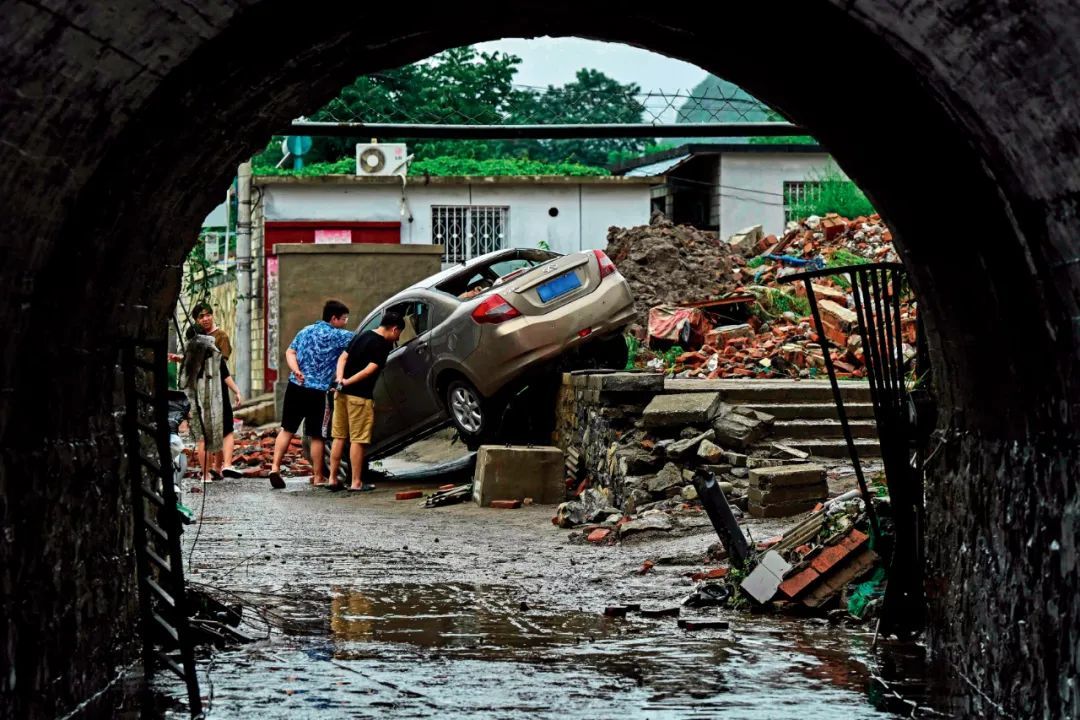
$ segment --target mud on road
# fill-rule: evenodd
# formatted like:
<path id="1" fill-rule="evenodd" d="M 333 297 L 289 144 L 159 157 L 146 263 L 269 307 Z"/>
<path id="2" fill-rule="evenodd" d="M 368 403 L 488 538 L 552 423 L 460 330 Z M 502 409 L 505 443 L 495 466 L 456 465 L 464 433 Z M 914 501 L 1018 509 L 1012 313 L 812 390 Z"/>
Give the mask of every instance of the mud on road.
<path id="1" fill-rule="evenodd" d="M 681 537 L 640 537 L 616 546 L 570 544 L 567 532 L 551 525 L 552 507 L 534 506 L 511 510 L 484 509 L 468 504 L 429 510 L 394 498 L 395 491 L 432 486 L 386 483 L 370 494 L 328 493 L 297 477 L 283 491 L 271 491 L 265 480 L 238 480 L 212 483 L 203 495 L 185 493 L 186 502 L 203 515 L 201 527 L 189 527 L 183 536 L 191 583 L 227 601 L 243 601 L 247 630 L 263 639 L 224 651 L 204 652 L 199 665 L 203 693 L 210 703 L 210 718 L 293 717 L 663 718 L 700 717 L 779 718 L 893 717 L 874 673 L 921 683 L 923 649 L 909 645 L 871 652 L 872 629 L 835 629 L 822 620 L 795 620 L 712 610 L 696 611 L 729 620 L 730 629 L 690 632 L 677 628 L 676 618 L 604 617 L 604 607 L 629 601 L 655 607 L 677 605 L 692 588 L 687 574 L 705 567 L 699 564 L 659 564 L 645 576 L 637 573 L 645 559 L 697 557 L 717 538 L 706 524 Z M 183 687 L 163 676 L 157 681 L 171 717 L 186 717 Z"/>

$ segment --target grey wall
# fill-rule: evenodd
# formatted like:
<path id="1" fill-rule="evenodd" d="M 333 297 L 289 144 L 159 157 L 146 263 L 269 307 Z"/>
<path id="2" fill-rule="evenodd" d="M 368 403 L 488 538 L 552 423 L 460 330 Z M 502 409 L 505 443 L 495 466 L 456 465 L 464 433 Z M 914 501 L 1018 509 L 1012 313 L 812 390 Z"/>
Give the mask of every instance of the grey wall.
<path id="1" fill-rule="evenodd" d="M 278 394 L 279 404 L 288 374 L 284 354 L 295 335 L 304 327 L 320 319 L 323 306 L 328 299 L 339 299 L 350 308 L 349 330 L 354 330 L 368 313 L 385 299 L 440 270 L 441 246 L 364 244 L 334 245 L 281 244 L 274 246 L 279 262 L 279 279 Z"/>

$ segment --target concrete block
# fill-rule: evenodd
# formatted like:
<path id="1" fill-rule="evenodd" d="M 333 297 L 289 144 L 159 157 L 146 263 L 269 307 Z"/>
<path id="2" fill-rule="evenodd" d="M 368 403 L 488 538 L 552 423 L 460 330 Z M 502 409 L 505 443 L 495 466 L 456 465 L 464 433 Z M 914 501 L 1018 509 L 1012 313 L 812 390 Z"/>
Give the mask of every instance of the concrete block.
<path id="1" fill-rule="evenodd" d="M 716 442 L 722 446 L 744 449 L 762 439 L 768 433 L 768 425 L 763 421 L 751 416 L 729 411 L 718 415 L 713 421 L 713 428 L 716 434 Z"/>
<path id="2" fill-rule="evenodd" d="M 787 465 L 750 469 L 749 474 L 749 484 L 751 488 L 757 488 L 763 490 L 778 487 L 788 487 L 802 485 L 811 485 L 825 482 L 825 469 L 822 465 L 811 463 L 804 463 L 796 465 Z"/>
<path id="3" fill-rule="evenodd" d="M 555 504 L 563 501 L 565 492 L 563 452 L 559 448 L 485 445 L 479 448 L 474 476 L 473 499 L 480 506 L 489 506 L 493 500 L 500 500 L 532 498 L 537 504 Z"/>
<path id="4" fill-rule="evenodd" d="M 711 441 L 716 434 L 711 429 L 694 437 L 676 441 L 665 447 L 666 456 L 670 459 L 677 460 L 681 460 L 690 456 L 697 450 L 699 445 L 707 441 Z"/>
<path id="5" fill-rule="evenodd" d="M 699 446 L 697 452 L 697 456 L 698 460 L 710 465 L 721 463 L 725 455 L 724 450 L 709 439 L 704 439 Z"/>
<path id="6" fill-rule="evenodd" d="M 664 388 L 665 375 L 660 373 L 641 373 L 620 372 L 593 376 L 599 379 L 598 389 L 604 393 L 662 393 Z"/>
<path id="7" fill-rule="evenodd" d="M 723 453 L 727 464 L 733 467 L 746 467 L 748 463 L 748 455 L 728 450 Z"/>
<path id="8" fill-rule="evenodd" d="M 759 518 L 764 518 L 787 517 L 804 513 L 812 510 L 816 506 L 817 502 L 813 501 L 795 501 L 795 502 L 771 504 L 767 505 L 758 505 L 751 502 L 748 506 L 748 512 L 752 517 Z"/>
<path id="9" fill-rule="evenodd" d="M 674 463 L 667 463 L 656 476 L 648 481 L 647 488 L 650 493 L 666 493 L 670 490 L 680 488 L 685 482 L 681 471 Z"/>
<path id="10" fill-rule="evenodd" d="M 764 490 L 751 486 L 748 491 L 749 502 L 760 506 L 798 502 L 808 502 L 812 505 L 827 499 L 828 491 L 826 483 L 795 486 L 785 487 L 777 487 L 770 490 Z"/>
<path id="11" fill-rule="evenodd" d="M 663 427 L 674 427 L 690 425 L 706 425 L 716 417 L 721 405 L 720 394 L 715 391 L 705 393 L 682 393 L 656 396 L 646 407 L 642 414 L 643 425 L 650 428 Z"/>

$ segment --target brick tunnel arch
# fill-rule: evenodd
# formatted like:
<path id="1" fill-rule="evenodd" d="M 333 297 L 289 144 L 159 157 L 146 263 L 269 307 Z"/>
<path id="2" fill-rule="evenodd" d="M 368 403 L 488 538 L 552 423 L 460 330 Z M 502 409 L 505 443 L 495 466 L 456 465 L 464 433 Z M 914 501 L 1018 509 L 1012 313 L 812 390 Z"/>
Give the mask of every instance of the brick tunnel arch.
<path id="1" fill-rule="evenodd" d="M 398 7 L 307 2 L 256 0 L 239 9 L 198 2 L 121 0 L 103 4 L 5 2 L 0 55 L 5 71 L 0 189 L 9 216 L 0 274 L 0 317 L 7 336 L 2 352 L 0 501 L 3 664 L 13 672 L 0 679 L 0 716 L 59 715 L 106 684 L 118 660 L 129 655 L 133 589 L 124 577 L 129 532 L 113 416 L 117 340 L 161 326 L 178 294 L 181 262 L 234 167 L 292 118 L 320 105 L 358 74 L 415 61 L 445 48 L 505 36 L 573 35 L 632 44 L 689 61 L 742 86 L 814 133 L 887 218 L 920 298 L 935 361 L 943 431 L 927 501 L 934 648 L 966 678 L 975 704 L 984 693 L 1012 711 L 1056 716 L 1077 713 L 1077 531 L 1077 333 L 1079 264 L 1072 229 L 1080 202 L 1080 43 L 1080 13 L 1067 2 L 806 0 L 796 4 L 772 0 L 708 8 L 627 10 L 616 16 L 586 17 L 573 2 L 475 3 L 419 7 L 404 18 Z"/>

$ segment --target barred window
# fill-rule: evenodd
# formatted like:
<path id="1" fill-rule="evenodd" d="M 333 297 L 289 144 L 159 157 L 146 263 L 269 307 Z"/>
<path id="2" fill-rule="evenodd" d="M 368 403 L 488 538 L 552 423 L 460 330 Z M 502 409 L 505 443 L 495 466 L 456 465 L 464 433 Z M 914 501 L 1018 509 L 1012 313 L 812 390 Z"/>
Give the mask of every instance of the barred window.
<path id="1" fill-rule="evenodd" d="M 506 248 L 509 225 L 508 221 L 509 207 L 501 206 L 432 206 L 432 243 L 444 245 L 443 262 L 450 264 L 459 263 L 487 253 Z"/>
<path id="2" fill-rule="evenodd" d="M 785 223 L 799 219 L 794 216 L 794 208 L 807 202 L 817 200 L 820 196 L 822 189 L 821 181 L 784 181 L 783 187 Z"/>

